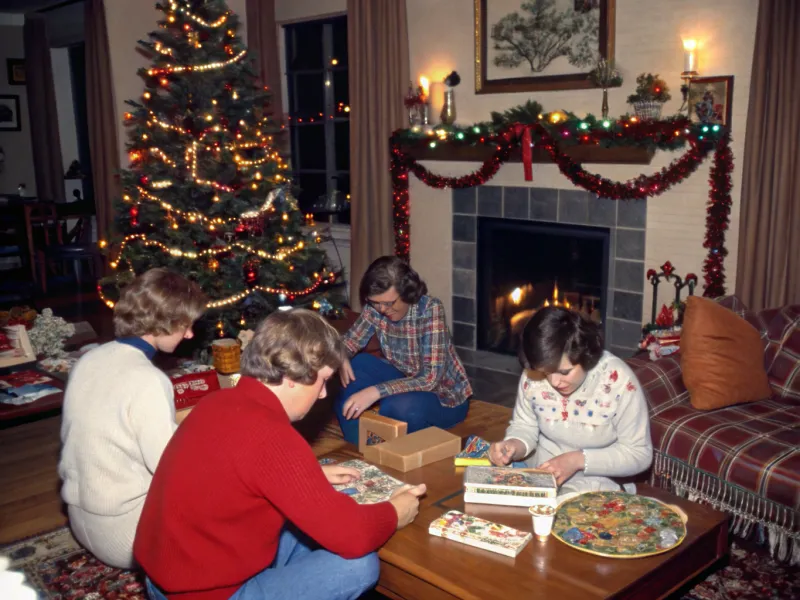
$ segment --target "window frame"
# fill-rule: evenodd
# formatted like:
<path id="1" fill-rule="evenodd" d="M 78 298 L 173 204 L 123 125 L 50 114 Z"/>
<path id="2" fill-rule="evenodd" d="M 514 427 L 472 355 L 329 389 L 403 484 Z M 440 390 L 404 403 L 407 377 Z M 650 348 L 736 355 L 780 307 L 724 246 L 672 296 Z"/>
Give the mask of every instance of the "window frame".
<path id="1" fill-rule="evenodd" d="M 349 189 L 350 169 L 338 169 L 336 163 L 336 126 L 340 123 L 349 123 L 349 116 L 337 115 L 335 82 L 334 73 L 348 73 L 347 81 L 349 86 L 349 60 L 333 65 L 334 55 L 333 25 L 337 22 L 346 21 L 347 15 L 306 20 L 283 25 L 285 48 L 285 73 L 288 96 L 289 134 L 291 154 L 291 171 L 293 180 L 305 174 L 325 175 L 326 181 L 325 194 L 329 194 L 338 189 L 349 198 Z M 323 40 L 323 52 L 322 67 L 313 69 L 293 69 L 291 63 L 291 58 L 294 54 L 293 49 L 297 41 L 297 27 L 317 22 L 322 25 Z M 321 75 L 324 89 L 323 116 L 309 118 L 305 115 L 298 115 L 298 75 Z M 321 118 L 324 133 L 325 145 L 325 168 L 304 168 L 300 161 L 300 132 L 303 127 L 319 127 Z M 344 189 L 337 184 L 336 177 L 345 178 L 349 183 Z"/>

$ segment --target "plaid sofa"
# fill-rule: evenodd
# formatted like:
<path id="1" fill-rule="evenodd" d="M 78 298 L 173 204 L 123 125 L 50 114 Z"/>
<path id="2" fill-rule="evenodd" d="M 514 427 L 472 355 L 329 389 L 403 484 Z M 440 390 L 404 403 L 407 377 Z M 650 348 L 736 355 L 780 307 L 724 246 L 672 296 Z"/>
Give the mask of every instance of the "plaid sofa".
<path id="1" fill-rule="evenodd" d="M 648 399 L 655 455 L 651 483 L 671 490 L 679 495 L 710 504 L 733 515 L 732 528 L 735 534 L 747 536 L 754 532 L 763 541 L 768 541 L 774 557 L 800 564 L 800 304 L 756 313 L 749 311 L 734 296 L 720 299 L 721 304 L 741 315 L 760 331 L 764 347 L 764 359 L 773 395 L 761 401 L 709 411 L 696 410 L 690 403 L 689 393 L 683 383 L 679 354 L 652 361 L 646 358 L 632 358 L 627 361 L 636 372 Z"/>

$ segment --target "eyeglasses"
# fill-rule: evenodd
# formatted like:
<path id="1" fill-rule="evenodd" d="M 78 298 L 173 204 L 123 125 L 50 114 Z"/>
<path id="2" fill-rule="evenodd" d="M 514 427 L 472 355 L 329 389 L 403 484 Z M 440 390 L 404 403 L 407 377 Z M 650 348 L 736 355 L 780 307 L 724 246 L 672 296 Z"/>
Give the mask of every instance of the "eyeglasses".
<path id="1" fill-rule="evenodd" d="M 378 302 L 380 301 L 367 300 L 368 304 L 377 310 L 383 309 L 387 310 L 392 309 L 397 302 L 401 298 L 399 296 L 392 301 Z"/>

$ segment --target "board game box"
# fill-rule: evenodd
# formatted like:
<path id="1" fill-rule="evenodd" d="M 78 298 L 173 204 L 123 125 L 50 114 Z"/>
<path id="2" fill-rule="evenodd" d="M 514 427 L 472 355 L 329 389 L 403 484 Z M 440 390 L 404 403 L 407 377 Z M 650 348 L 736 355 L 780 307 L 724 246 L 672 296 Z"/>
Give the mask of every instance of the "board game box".
<path id="1" fill-rule="evenodd" d="M 444 538 L 511 557 L 516 557 L 532 539 L 532 533 L 515 529 L 454 510 L 446 513 L 431 523 L 429 529 L 431 535 Z"/>
<path id="2" fill-rule="evenodd" d="M 528 507 L 541 502 L 543 498 L 555 501 L 558 489 L 553 474 L 543 470 L 527 468 L 499 467 L 469 466 L 465 468 L 464 479 L 464 502 Z"/>

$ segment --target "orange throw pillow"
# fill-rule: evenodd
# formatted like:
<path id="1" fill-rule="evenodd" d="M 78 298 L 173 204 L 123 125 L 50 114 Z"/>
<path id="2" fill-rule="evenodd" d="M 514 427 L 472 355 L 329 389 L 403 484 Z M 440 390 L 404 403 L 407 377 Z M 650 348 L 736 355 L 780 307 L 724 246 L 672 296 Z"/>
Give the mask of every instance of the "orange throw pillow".
<path id="1" fill-rule="evenodd" d="M 691 403 L 696 409 L 709 410 L 768 398 L 772 395 L 764 365 L 764 346 L 756 329 L 737 314 L 709 299 L 691 296 L 687 300 L 681 337 L 681 363 L 683 380 L 690 394 Z"/>

